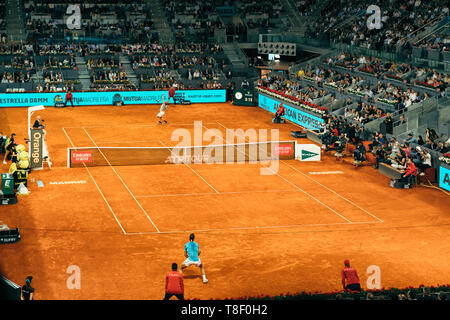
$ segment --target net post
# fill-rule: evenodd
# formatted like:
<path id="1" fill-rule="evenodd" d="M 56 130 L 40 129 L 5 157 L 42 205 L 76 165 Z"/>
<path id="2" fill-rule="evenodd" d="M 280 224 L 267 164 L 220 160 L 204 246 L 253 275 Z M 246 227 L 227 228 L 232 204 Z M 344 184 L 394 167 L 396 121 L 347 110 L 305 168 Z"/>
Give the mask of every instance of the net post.
<path id="1" fill-rule="evenodd" d="M 67 168 L 70 168 L 70 149 L 72 148 L 67 148 Z"/>

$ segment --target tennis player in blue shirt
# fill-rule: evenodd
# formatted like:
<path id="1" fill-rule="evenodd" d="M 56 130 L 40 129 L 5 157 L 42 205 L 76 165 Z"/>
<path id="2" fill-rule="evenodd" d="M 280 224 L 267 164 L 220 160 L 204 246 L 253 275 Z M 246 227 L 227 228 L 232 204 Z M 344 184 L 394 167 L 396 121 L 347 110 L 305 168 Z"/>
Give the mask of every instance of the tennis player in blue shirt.
<path id="1" fill-rule="evenodd" d="M 186 243 L 184 249 L 185 253 L 184 251 L 185 256 L 187 259 L 181 264 L 181 268 L 180 273 L 182 273 L 184 269 L 190 266 L 190 265 L 194 265 L 198 266 L 201 270 L 203 277 L 203 283 L 207 283 L 208 281 L 206 277 L 204 267 L 200 260 L 199 256 L 201 252 L 199 249 L 199 245 L 194 241 L 195 236 L 192 232 L 189 237 L 189 242 Z"/>

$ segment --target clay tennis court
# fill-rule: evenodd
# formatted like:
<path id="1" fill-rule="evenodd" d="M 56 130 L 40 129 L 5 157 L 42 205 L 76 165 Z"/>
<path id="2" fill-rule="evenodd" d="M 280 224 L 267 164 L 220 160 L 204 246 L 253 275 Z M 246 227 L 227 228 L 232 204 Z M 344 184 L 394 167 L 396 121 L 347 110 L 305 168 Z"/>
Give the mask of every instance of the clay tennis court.
<path id="1" fill-rule="evenodd" d="M 67 148 L 99 147 L 160 147 L 177 145 L 170 137 L 175 129 L 184 129 L 194 135 L 194 121 L 202 121 L 203 130 L 216 129 L 223 133 L 222 145 L 238 143 L 226 140 L 226 129 L 269 129 L 269 135 L 261 141 L 271 140 L 270 129 L 279 129 L 278 141 L 291 141 L 290 131 L 300 129 L 292 124 L 272 124 L 270 114 L 258 108 L 240 107 L 229 104 L 195 104 L 188 106 L 168 107 L 168 125 L 158 125 L 155 118 L 160 106 L 152 105 L 116 107 L 83 107 L 61 109 L 49 108 L 39 112 L 45 122 L 52 169 L 32 172 L 29 182 L 30 196 L 21 196 L 17 205 L 0 207 L 0 219 L 9 226 L 21 228 L 21 242 L 1 247 L 1 267 L 7 277 L 17 283 L 22 283 L 26 276 L 32 275 L 37 299 L 163 299 L 165 275 L 173 262 L 181 263 L 184 259 L 183 248 L 191 232 L 195 231 L 209 283 L 203 285 L 200 271 L 193 266 L 185 272 L 185 297 L 201 299 L 269 295 L 300 291 L 332 291 L 341 289 L 340 274 L 344 259 L 349 259 L 360 275 L 362 286 L 366 288 L 367 266 L 374 265 L 380 266 L 382 287 L 402 287 L 450 283 L 450 223 L 449 196 L 437 189 L 420 187 L 404 190 L 390 188 L 388 179 L 369 166 L 358 168 L 324 154 L 321 162 L 302 162 L 295 160 L 280 160 L 276 174 L 261 176 L 262 163 L 202 164 L 169 164 L 134 166 L 67 167 Z M 1 108 L 0 115 L 3 133 L 15 132 L 20 140 L 27 135 L 27 108 Z M 74 264 L 81 269 L 81 290 L 69 290 L 66 284 L 69 274 L 65 271 Z M 305 139 L 298 139 L 298 143 L 312 143 Z M 38 187 L 37 181 L 42 181 L 45 187 Z M 2 173 L 9 169 L 4 164 Z"/>

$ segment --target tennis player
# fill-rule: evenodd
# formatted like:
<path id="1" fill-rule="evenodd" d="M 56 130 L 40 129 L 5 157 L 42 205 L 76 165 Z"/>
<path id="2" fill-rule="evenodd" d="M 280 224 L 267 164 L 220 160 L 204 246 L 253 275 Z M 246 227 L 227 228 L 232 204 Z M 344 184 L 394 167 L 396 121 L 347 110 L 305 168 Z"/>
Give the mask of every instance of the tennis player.
<path id="1" fill-rule="evenodd" d="M 160 125 L 162 124 L 161 120 L 165 122 L 167 125 L 167 121 L 164 119 L 163 118 L 165 115 L 165 111 L 167 110 L 167 106 L 163 94 L 162 99 L 163 97 L 163 102 L 160 108 L 160 111 L 157 116 L 158 121 Z"/>
<path id="2" fill-rule="evenodd" d="M 206 277 L 204 267 L 199 257 L 199 256 L 201 252 L 199 249 L 199 245 L 194 241 L 195 236 L 192 232 L 189 237 L 189 242 L 186 243 L 184 249 L 185 253 L 184 251 L 185 256 L 187 259 L 182 263 L 181 267 L 180 274 L 182 274 L 183 270 L 188 267 L 192 265 L 194 265 L 198 266 L 201 270 L 203 277 L 203 283 L 208 283 L 208 281 Z"/>

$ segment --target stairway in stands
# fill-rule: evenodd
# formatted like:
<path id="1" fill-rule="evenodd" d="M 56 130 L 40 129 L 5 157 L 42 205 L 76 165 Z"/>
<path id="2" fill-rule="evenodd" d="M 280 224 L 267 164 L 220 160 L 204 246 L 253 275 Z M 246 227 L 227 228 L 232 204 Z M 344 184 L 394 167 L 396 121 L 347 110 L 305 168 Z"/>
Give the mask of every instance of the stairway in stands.
<path id="1" fill-rule="evenodd" d="M 152 20 L 154 22 L 154 26 L 159 36 L 159 41 L 163 43 L 173 43 L 175 39 L 174 35 L 172 31 L 168 20 L 165 13 L 165 9 L 162 1 L 158 0 L 148 0 L 147 3 L 151 10 Z"/>
<path id="2" fill-rule="evenodd" d="M 289 31 L 299 34 L 303 35 L 304 33 L 304 27 L 303 29 L 304 24 L 302 20 L 304 20 L 299 16 L 297 8 L 294 2 L 290 0 L 280 0 L 280 2 L 284 9 L 289 13 L 288 17 L 291 23 L 291 26 Z"/>
<path id="3" fill-rule="evenodd" d="M 136 74 L 132 68 L 131 63 L 131 62 L 127 56 L 126 56 L 122 53 L 120 53 L 119 56 L 119 63 L 122 64 L 123 67 L 125 72 L 126 72 L 128 80 L 138 88 L 139 88 L 139 79 L 138 79 Z"/>
<path id="4" fill-rule="evenodd" d="M 224 53 L 228 58 L 232 64 L 233 68 L 246 68 L 248 64 L 248 62 L 246 62 L 242 59 L 242 55 L 240 55 L 239 50 L 241 50 L 237 45 L 236 43 L 223 43 L 222 45 L 224 52 Z"/>
<path id="5" fill-rule="evenodd" d="M 321 18 L 321 12 L 325 7 L 331 0 L 318 0 L 311 6 L 311 10 L 312 14 L 308 16 L 301 16 L 298 11 L 297 7 L 294 0 L 280 0 L 284 8 L 287 8 L 287 11 L 291 13 L 289 16 L 292 25 L 289 31 L 290 31 L 304 37 L 306 31 L 309 24 L 311 24 Z"/>
<path id="6" fill-rule="evenodd" d="M 88 69 L 87 68 L 86 62 L 87 62 L 84 57 L 78 55 L 76 56 L 75 57 L 75 61 L 78 68 L 78 78 L 80 81 L 82 91 L 83 90 L 89 90 L 91 82 L 90 81 L 90 74 Z"/>
<path id="7" fill-rule="evenodd" d="M 9 40 L 13 42 L 26 40 L 27 35 L 26 33 L 24 15 L 24 11 L 23 4 L 21 0 L 6 0 L 6 23 L 9 39 Z"/>

